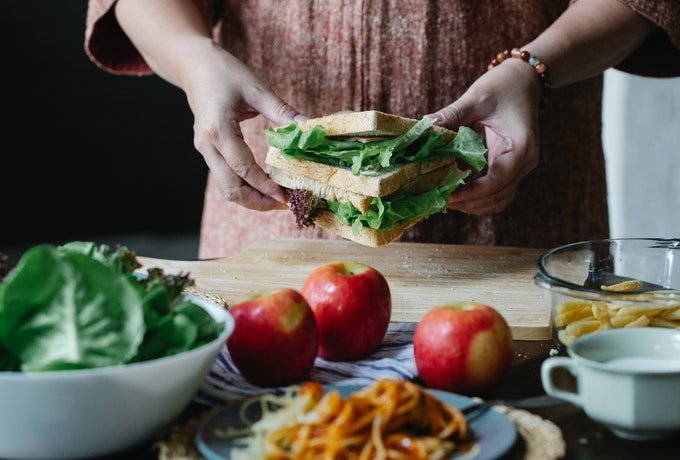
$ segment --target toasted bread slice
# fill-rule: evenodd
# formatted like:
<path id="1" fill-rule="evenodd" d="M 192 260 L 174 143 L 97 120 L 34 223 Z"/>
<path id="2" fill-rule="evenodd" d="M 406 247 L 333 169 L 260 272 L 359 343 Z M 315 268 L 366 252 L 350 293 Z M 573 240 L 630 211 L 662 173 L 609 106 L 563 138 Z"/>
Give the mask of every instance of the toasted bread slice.
<path id="1" fill-rule="evenodd" d="M 306 131 L 312 129 L 315 125 L 320 125 L 325 129 L 326 135 L 330 137 L 343 136 L 370 137 L 397 136 L 405 132 L 416 124 L 418 120 L 373 110 L 356 112 L 340 112 L 298 123 L 301 130 Z M 441 127 L 433 127 L 443 134 L 447 143 L 455 137 L 455 132 Z"/>
<path id="2" fill-rule="evenodd" d="M 332 186 L 327 183 L 303 176 L 275 167 L 270 167 L 269 171 L 269 175 L 272 180 L 283 187 L 290 189 L 298 189 L 309 190 L 316 196 L 326 200 L 331 200 L 343 202 L 350 202 L 359 210 L 363 213 L 368 209 L 374 197 L 348 191 L 344 189 Z"/>
<path id="3" fill-rule="evenodd" d="M 375 247 L 385 245 L 397 239 L 410 227 L 414 225 L 422 219 L 415 219 L 404 225 L 396 225 L 390 230 L 375 230 L 364 226 L 358 235 L 354 235 L 351 227 L 343 224 L 332 212 L 326 211 L 321 211 L 315 219 L 315 223 L 328 231 L 341 237 L 358 243 L 366 246 Z"/>
<path id="4" fill-rule="evenodd" d="M 353 174 L 351 170 L 300 159 L 286 159 L 277 148 L 270 147 L 267 153 L 265 163 L 271 167 L 320 182 L 336 188 L 357 194 L 375 197 L 382 197 L 396 192 L 406 184 L 424 175 L 442 167 L 456 165 L 456 159 L 451 157 L 439 158 L 422 162 L 416 162 L 403 165 L 394 166 L 375 173 L 370 172 L 357 175 Z"/>
<path id="5" fill-rule="evenodd" d="M 333 186 L 321 181 L 300 175 L 275 167 L 270 167 L 269 174 L 270 178 L 279 185 L 291 189 L 302 189 L 311 191 L 314 195 L 326 200 L 331 200 L 345 202 L 349 201 L 362 213 L 367 211 L 374 197 L 362 194 L 351 192 L 345 189 Z M 445 165 L 416 178 L 407 183 L 403 184 L 398 191 L 410 194 L 415 194 L 422 193 L 435 187 L 441 183 L 450 169 L 455 166 L 449 165 Z"/>

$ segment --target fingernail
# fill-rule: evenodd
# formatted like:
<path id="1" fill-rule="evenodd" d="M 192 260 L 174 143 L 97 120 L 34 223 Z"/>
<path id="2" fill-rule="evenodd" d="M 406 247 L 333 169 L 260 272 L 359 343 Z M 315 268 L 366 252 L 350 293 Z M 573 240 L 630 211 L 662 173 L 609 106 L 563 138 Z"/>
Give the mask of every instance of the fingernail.
<path id="1" fill-rule="evenodd" d="M 287 207 L 286 203 L 287 203 L 288 200 L 286 195 L 284 194 L 276 194 L 273 198 L 280 203 L 285 207 Z"/>
<path id="2" fill-rule="evenodd" d="M 301 114 L 298 114 L 293 117 L 293 119 L 294 121 L 299 122 L 306 121 L 308 118 L 305 116 Z"/>
<path id="3" fill-rule="evenodd" d="M 438 124 L 444 122 L 443 117 L 437 114 L 429 114 L 424 116 L 424 118 L 426 118 L 431 119 L 434 123 Z"/>

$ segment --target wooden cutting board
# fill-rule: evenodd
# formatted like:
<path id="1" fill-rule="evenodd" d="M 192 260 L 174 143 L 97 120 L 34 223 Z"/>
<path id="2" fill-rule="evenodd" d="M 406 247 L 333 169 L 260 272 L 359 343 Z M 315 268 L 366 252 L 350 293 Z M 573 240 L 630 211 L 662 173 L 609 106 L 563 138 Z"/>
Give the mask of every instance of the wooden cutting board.
<path id="1" fill-rule="evenodd" d="M 217 294 L 230 304 L 247 295 L 259 291 L 282 287 L 300 289 L 307 275 L 319 265 L 331 261 L 358 261 L 376 268 L 385 276 L 390 286 L 393 302 L 392 321 L 403 322 L 418 321 L 432 306 L 455 301 L 474 301 L 488 304 L 499 310 L 509 323 L 515 340 L 550 340 L 548 292 L 534 285 L 533 278 L 537 259 L 545 251 L 525 248 L 407 243 L 394 243 L 378 248 L 365 247 L 349 241 L 292 239 L 263 241 L 230 258 L 199 261 L 177 261 L 139 257 L 145 268 L 160 267 L 169 272 L 188 271 L 196 281 L 196 287 L 203 292 Z"/>

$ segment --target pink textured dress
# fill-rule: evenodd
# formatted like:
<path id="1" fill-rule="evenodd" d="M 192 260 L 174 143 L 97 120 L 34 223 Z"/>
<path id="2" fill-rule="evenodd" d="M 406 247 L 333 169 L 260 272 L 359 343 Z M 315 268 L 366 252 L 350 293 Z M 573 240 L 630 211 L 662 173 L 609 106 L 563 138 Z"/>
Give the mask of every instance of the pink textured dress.
<path id="1" fill-rule="evenodd" d="M 490 58 L 501 50 L 527 43 L 541 33 L 568 7 L 569 0 L 479 0 L 471 1 L 421 0 L 384 1 L 374 0 L 234 0 L 223 2 L 196 1 L 214 26 L 214 38 L 267 81 L 276 93 L 307 116 L 319 116 L 337 111 L 375 109 L 415 118 L 450 104 L 485 71 Z M 537 247 L 545 248 L 576 241 L 609 236 L 605 172 L 601 141 L 601 77 L 554 91 L 540 125 L 540 165 L 521 182 L 514 202 L 502 213 L 479 217 L 451 211 L 420 222 L 401 237 L 404 241 Z M 283 237 L 334 238 L 320 228 L 299 230 L 288 211 L 256 212 L 225 201 L 211 175 L 205 193 L 199 258 L 228 257 L 258 240 Z M 643 74 L 670 75 L 680 72 L 680 5 L 675 0 L 655 1 L 622 1 L 660 27 L 657 33 L 619 68 Z M 84 48 L 92 60 L 106 71 L 126 75 L 148 75 L 152 72 L 118 25 L 112 10 L 114 0 L 89 0 Z M 265 119 L 259 117 L 241 124 L 245 138 L 261 165 L 266 150 Z"/>

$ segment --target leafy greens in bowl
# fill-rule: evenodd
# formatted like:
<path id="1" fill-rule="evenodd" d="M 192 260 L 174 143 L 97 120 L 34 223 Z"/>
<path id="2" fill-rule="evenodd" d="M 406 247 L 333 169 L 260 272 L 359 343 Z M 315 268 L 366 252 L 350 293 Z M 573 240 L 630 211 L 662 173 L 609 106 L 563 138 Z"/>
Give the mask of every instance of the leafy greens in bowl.
<path id="1" fill-rule="evenodd" d="M 147 277 L 140 279 L 133 272 L 139 265 L 133 253 L 122 246 L 113 251 L 107 246 L 81 242 L 74 242 L 61 246 L 41 245 L 30 248 L 0 286 L 0 371 L 42 371 L 104 367 L 149 360 L 190 350 L 214 340 L 224 328 L 202 308 L 180 294 L 193 283 L 187 275 L 167 275 L 158 269 L 151 269 Z"/>
<path id="2" fill-rule="evenodd" d="M 183 290 L 193 283 L 187 274 L 169 275 L 153 268 L 142 277 L 134 271 L 140 266 L 133 253 L 122 247 L 115 249 L 90 243 L 75 242 L 59 247 L 43 245 L 30 248 L 0 284 L 0 433 L 12 433 L 0 442 L 0 458 L 23 458 L 40 459 L 93 457 L 124 451 L 163 432 L 190 402 L 234 327 L 233 319 L 225 308 L 198 296 L 183 294 Z"/>

